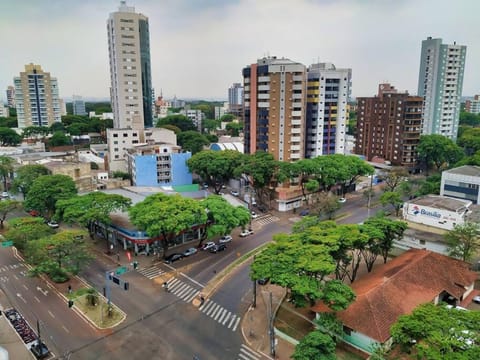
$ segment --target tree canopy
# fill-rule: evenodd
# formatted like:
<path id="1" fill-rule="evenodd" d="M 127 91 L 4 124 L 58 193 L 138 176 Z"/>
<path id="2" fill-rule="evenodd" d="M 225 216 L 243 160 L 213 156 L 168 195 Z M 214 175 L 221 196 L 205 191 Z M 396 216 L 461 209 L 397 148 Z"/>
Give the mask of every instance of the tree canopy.
<path id="1" fill-rule="evenodd" d="M 64 146 L 73 144 L 72 143 L 71 138 L 60 131 L 56 131 L 48 141 L 48 145 L 51 147 Z"/>
<path id="2" fill-rule="evenodd" d="M 419 159 L 425 163 L 426 169 L 428 175 L 428 168 L 433 163 L 438 171 L 445 165 L 454 164 L 461 160 L 464 155 L 463 150 L 450 139 L 442 135 L 436 134 L 430 135 L 422 135 L 417 149 Z"/>
<path id="3" fill-rule="evenodd" d="M 13 172 L 13 168 L 14 160 L 11 158 L 7 156 L 0 156 L 0 175 L 2 179 L 3 185 L 3 190 L 6 191 L 8 190 L 7 183 L 8 178 Z"/>
<path id="4" fill-rule="evenodd" d="M 315 330 L 306 335 L 296 346 L 293 354 L 291 359 L 298 360 L 336 360 L 336 354 L 335 352 L 336 346 L 335 342 L 330 335 L 323 333 L 319 330 Z"/>
<path id="5" fill-rule="evenodd" d="M 190 151 L 193 155 L 203 150 L 205 146 L 209 145 L 211 143 L 206 136 L 196 131 L 190 130 L 192 131 L 183 131 L 177 135 L 177 139 L 178 145 L 180 145 L 184 151 Z"/>
<path id="6" fill-rule="evenodd" d="M 1 146 L 15 146 L 21 143 L 22 138 L 18 133 L 17 135 L 16 131 L 10 128 L 6 127 L 0 127 L 0 142 Z"/>
<path id="7" fill-rule="evenodd" d="M 49 170 L 43 165 L 34 164 L 32 165 L 26 165 L 19 167 L 16 171 L 16 176 L 13 181 L 12 186 L 12 192 L 16 193 L 21 192 L 25 198 L 34 180 L 40 176 L 49 174 Z"/>
<path id="8" fill-rule="evenodd" d="M 4 222 L 8 214 L 15 210 L 23 208 L 22 207 L 22 203 L 16 200 L 7 199 L 7 200 L 0 201 L 0 229 L 4 229 Z"/>
<path id="9" fill-rule="evenodd" d="M 5 238 L 9 240 L 13 241 L 15 247 L 22 251 L 23 251 L 26 245 L 27 241 L 33 241 L 37 239 L 51 235 L 54 231 L 46 224 L 42 218 L 38 217 L 21 217 L 8 220 L 8 229 L 5 234 Z"/>
<path id="10" fill-rule="evenodd" d="M 175 114 L 173 115 L 169 115 L 165 117 L 158 120 L 156 126 L 157 127 L 162 127 L 165 125 L 172 125 L 180 129 L 182 132 L 191 130 L 196 131 L 197 129 L 195 125 L 193 123 L 187 116 L 179 114 Z"/>
<path id="11" fill-rule="evenodd" d="M 444 235 L 447 243 L 449 255 L 460 259 L 464 261 L 470 261 L 475 255 L 480 248 L 480 225 L 473 222 L 469 222 L 462 224 L 458 224 L 451 230 Z"/>

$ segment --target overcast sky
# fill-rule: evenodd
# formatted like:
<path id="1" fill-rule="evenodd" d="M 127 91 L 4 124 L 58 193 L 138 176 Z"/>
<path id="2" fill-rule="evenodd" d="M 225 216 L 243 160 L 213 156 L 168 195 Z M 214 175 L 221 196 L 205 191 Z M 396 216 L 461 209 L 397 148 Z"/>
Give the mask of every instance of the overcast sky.
<path id="1" fill-rule="evenodd" d="M 464 97 L 480 93 L 480 0 L 132 0 L 128 0 L 127 4 L 149 17 L 153 85 L 158 97 L 161 89 L 165 98 L 227 98 L 227 88 L 234 82 L 242 82 L 241 72 L 243 67 L 266 55 L 288 58 L 309 65 L 314 62 L 332 62 L 338 67 L 352 68 L 353 96 L 370 96 L 376 93 L 378 83 L 388 81 L 401 90 L 407 90 L 412 94 L 416 93 L 421 44 L 427 36 L 442 38 L 445 43 L 468 45 L 463 92 Z M 109 98 L 109 75 L 106 22 L 110 12 L 117 11 L 120 0 L 0 0 L 0 98 L 5 99 L 5 90 L 28 62 L 35 62 L 58 79 L 61 97 L 69 97 L 73 94 L 89 97 Z"/>

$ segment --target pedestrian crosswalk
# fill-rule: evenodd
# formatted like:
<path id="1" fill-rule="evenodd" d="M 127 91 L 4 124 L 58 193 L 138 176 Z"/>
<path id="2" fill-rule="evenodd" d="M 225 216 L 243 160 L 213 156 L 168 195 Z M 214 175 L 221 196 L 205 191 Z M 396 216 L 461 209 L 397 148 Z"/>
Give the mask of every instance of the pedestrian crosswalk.
<path id="1" fill-rule="evenodd" d="M 9 270 L 13 270 L 25 265 L 21 264 L 23 263 L 19 263 L 15 264 L 12 264 L 0 266 L 0 273 L 3 272 L 5 272 Z"/>
<path id="2" fill-rule="evenodd" d="M 229 311 L 213 301 L 208 299 L 197 309 L 200 311 L 222 325 L 233 331 L 237 330 L 240 320 L 239 316 Z"/>
<path id="3" fill-rule="evenodd" d="M 247 346 L 243 344 L 242 343 L 238 356 L 237 360 L 259 360 L 263 357 L 261 355 L 253 350 Z"/>
<path id="4" fill-rule="evenodd" d="M 182 300 L 186 302 L 191 302 L 201 291 L 190 285 L 183 282 L 176 278 L 171 278 L 167 283 L 168 292 L 174 294 Z"/>
<path id="5" fill-rule="evenodd" d="M 139 273 L 146 277 L 150 279 L 153 279 L 162 275 L 166 273 L 167 272 L 163 270 L 156 265 L 154 265 L 152 266 L 136 270 L 139 272 Z"/>
<path id="6" fill-rule="evenodd" d="M 268 215 L 257 218 L 255 221 L 255 223 L 263 225 L 274 222 L 279 221 L 279 217 L 272 215 Z"/>

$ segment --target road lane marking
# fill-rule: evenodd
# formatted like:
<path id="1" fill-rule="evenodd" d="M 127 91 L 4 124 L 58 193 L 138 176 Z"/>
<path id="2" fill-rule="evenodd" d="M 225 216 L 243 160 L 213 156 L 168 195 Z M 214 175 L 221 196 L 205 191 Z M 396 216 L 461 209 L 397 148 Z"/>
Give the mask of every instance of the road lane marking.
<path id="1" fill-rule="evenodd" d="M 223 327 L 229 319 L 232 315 L 232 314 L 230 311 L 223 321 L 222 323 Z"/>
<path id="2" fill-rule="evenodd" d="M 233 315 L 231 320 L 228 326 L 229 330 L 232 325 L 236 317 L 236 315 Z"/>
<path id="3" fill-rule="evenodd" d="M 54 314 L 49 310 L 48 311 L 49 315 L 53 318 L 55 318 Z"/>
<path id="4" fill-rule="evenodd" d="M 199 307 L 199 311 L 202 311 L 203 313 L 203 310 L 207 305 L 208 304 L 212 303 L 210 301 L 210 299 L 207 299 L 204 303 L 204 304 Z"/>
<path id="5" fill-rule="evenodd" d="M 218 322 L 221 323 L 223 319 L 223 318 L 227 312 L 227 310 L 226 309 L 222 309 L 224 310 L 220 313 L 223 315 L 219 316 L 218 316 L 214 319 L 216 322 L 218 317 Z"/>
<path id="6" fill-rule="evenodd" d="M 186 278 L 197 285 L 203 288 L 205 287 L 205 285 L 193 279 L 185 274 L 180 272 L 180 275 L 184 276 Z"/>
<path id="7" fill-rule="evenodd" d="M 237 317 L 237 320 L 233 328 L 232 327 L 232 331 L 235 331 L 236 330 L 238 325 L 240 321 L 240 317 Z"/>
<path id="8" fill-rule="evenodd" d="M 219 305 L 215 303 L 215 307 L 214 305 L 207 313 L 207 316 L 210 316 L 210 312 L 211 314 L 213 309 L 214 313 L 219 307 Z"/>
<path id="9" fill-rule="evenodd" d="M 62 324 L 62 328 L 63 328 L 65 332 L 70 333 L 68 329 L 64 326 Z"/>
<path id="10" fill-rule="evenodd" d="M 13 276 L 16 280 L 20 280 L 19 279 L 14 273 Z"/>
<path id="11" fill-rule="evenodd" d="M 190 302 L 201 292 L 198 290 L 194 292 L 191 296 L 186 298 L 185 301 L 188 302 Z"/>
<path id="12" fill-rule="evenodd" d="M 35 295 L 34 298 L 39 304 L 40 302 L 40 301 Z"/>
<path id="13" fill-rule="evenodd" d="M 24 284 L 23 283 L 23 287 L 27 290 L 29 290 L 27 286 Z"/>

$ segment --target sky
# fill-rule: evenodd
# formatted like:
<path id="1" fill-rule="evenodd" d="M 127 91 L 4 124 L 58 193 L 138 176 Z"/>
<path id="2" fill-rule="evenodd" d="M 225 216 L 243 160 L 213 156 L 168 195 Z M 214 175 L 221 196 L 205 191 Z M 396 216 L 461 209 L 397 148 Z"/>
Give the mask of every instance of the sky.
<path id="1" fill-rule="evenodd" d="M 463 90 L 464 97 L 480 93 L 480 1 L 476 0 L 173 0 L 127 0 L 127 4 L 149 18 L 153 85 L 157 96 L 162 92 L 165 98 L 227 99 L 227 88 L 235 82 L 242 82 L 242 68 L 265 56 L 283 57 L 309 65 L 316 62 L 332 62 L 339 68 L 352 68 L 352 96 L 371 96 L 376 94 L 379 82 L 389 82 L 400 90 L 415 94 L 417 87 L 421 42 L 429 36 L 443 39 L 444 43 L 468 45 Z M 5 90 L 29 62 L 37 63 L 59 81 L 60 97 L 69 98 L 74 94 L 89 98 L 108 98 L 110 85 L 106 22 L 110 13 L 118 10 L 120 0 L 0 0 L 0 98 L 6 100 Z"/>

